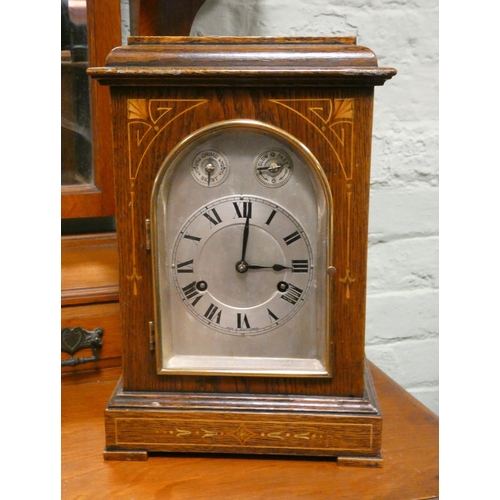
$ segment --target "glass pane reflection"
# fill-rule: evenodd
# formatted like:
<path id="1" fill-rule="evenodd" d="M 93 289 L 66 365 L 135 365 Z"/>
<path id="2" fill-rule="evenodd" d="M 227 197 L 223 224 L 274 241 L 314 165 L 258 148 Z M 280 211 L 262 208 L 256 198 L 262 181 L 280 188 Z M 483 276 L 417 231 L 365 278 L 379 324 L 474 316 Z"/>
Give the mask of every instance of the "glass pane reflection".
<path id="1" fill-rule="evenodd" d="M 61 7 L 61 105 L 62 185 L 78 185 L 92 183 L 93 179 L 89 79 L 86 73 L 88 66 L 88 48 L 86 0 L 61 0 Z"/>

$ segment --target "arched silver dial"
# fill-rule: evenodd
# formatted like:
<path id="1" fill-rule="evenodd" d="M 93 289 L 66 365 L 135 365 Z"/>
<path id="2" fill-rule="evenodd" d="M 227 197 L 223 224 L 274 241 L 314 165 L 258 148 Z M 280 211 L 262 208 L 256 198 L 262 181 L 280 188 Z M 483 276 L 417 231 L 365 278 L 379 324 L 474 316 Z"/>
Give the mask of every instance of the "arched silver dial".
<path id="1" fill-rule="evenodd" d="M 308 294 L 313 281 L 314 269 L 313 254 L 309 240 L 301 225 L 292 214 L 276 203 L 261 197 L 239 195 L 220 198 L 202 207 L 189 217 L 181 229 L 174 244 L 171 265 L 172 276 L 177 292 L 185 305 L 196 319 L 214 330 L 231 335 L 253 335 L 266 333 L 285 323 L 300 309 Z"/>
<path id="2" fill-rule="evenodd" d="M 317 160 L 305 146 L 287 132 L 264 123 L 250 120 L 226 120 L 200 129 L 184 139 L 167 157 L 156 178 L 152 196 L 151 217 L 151 236 L 155 291 L 155 329 L 158 373 L 165 373 L 261 376 L 324 376 L 328 374 L 332 280 L 328 270 L 332 266 L 331 199 L 328 183 Z M 211 168 L 219 168 L 219 178 Z"/>

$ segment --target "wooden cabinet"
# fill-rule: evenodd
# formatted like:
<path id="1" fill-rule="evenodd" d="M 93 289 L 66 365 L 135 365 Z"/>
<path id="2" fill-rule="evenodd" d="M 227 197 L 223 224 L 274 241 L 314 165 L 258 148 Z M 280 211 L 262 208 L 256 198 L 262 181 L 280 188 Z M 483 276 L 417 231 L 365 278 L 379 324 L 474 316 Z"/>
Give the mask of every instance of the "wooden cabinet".
<path id="1" fill-rule="evenodd" d="M 121 366 L 121 340 L 119 320 L 118 263 L 116 237 L 115 232 L 106 234 L 63 237 L 61 252 L 62 276 L 61 312 L 62 328 L 62 346 L 69 350 L 84 340 L 85 332 L 91 332 L 100 329 L 102 333 L 102 348 L 97 349 L 99 361 L 88 361 L 93 355 L 92 348 L 88 347 L 73 353 L 62 351 L 62 360 L 66 361 L 67 366 L 61 366 L 64 374 L 93 370 Z M 80 363 L 80 358 L 85 358 L 86 362 Z"/>
<path id="2" fill-rule="evenodd" d="M 111 49 L 121 44 L 120 0 L 86 0 L 86 5 L 78 2 L 78 12 L 70 1 L 66 16 L 63 8 L 63 33 L 61 66 L 62 104 L 62 145 L 63 149 L 61 203 L 61 218 L 74 218 L 112 216 L 115 212 L 114 205 L 112 162 L 112 146 L 109 89 L 100 86 L 94 81 L 89 81 L 84 72 L 85 67 L 103 64 L 106 56 Z M 71 163 L 75 156 L 69 151 L 65 156 L 64 149 L 70 149 L 71 136 L 83 137 L 91 144 L 91 172 L 83 178 L 68 178 L 67 171 L 72 169 Z M 90 114 L 89 130 L 82 131 L 82 124 L 75 120 L 75 114 L 81 113 L 83 108 L 88 106 Z M 75 97 L 75 81 L 84 79 L 81 92 L 87 89 L 89 102 L 84 104 Z M 84 41 L 80 40 L 75 33 L 84 32 L 80 37 L 85 37 Z M 65 24 L 69 25 L 64 29 Z"/>
<path id="3" fill-rule="evenodd" d="M 119 323 L 118 280 L 118 262 L 115 233 L 98 233 L 102 226 L 114 226 L 102 222 L 115 214 L 113 173 L 112 166 L 112 134 L 109 89 L 89 79 L 86 73 L 88 67 L 103 63 L 110 50 L 121 43 L 120 0 L 89 0 L 78 2 L 62 0 L 61 69 L 61 140 L 62 148 L 61 183 L 61 214 L 65 236 L 62 237 L 61 258 L 61 327 L 62 373 L 67 378 L 71 373 L 81 377 L 100 369 L 121 365 L 121 343 Z M 89 339 L 89 335 L 97 335 L 98 345 Z M 92 361 L 97 353 L 99 361 Z"/>

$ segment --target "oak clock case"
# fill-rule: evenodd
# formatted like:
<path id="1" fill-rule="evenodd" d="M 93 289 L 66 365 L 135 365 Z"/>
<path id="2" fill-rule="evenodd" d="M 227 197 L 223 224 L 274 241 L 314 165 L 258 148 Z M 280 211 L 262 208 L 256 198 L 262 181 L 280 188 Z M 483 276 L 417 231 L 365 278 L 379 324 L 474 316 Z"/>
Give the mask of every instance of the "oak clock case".
<path id="1" fill-rule="evenodd" d="M 392 68 L 379 68 L 373 51 L 357 45 L 355 38 L 165 37 L 130 37 L 128 44 L 109 53 L 105 67 L 89 69 L 90 75 L 111 88 L 115 185 L 120 266 L 120 308 L 123 343 L 123 374 L 105 410 L 106 447 L 104 457 L 111 460 L 146 460 L 151 452 L 192 452 L 324 456 L 335 457 L 340 465 L 381 466 L 382 418 L 364 351 L 370 150 L 374 89 L 396 74 Z"/>
<path id="2" fill-rule="evenodd" d="M 321 167 L 307 148 L 293 137 L 278 128 L 252 120 L 229 120 L 204 127 L 183 141 L 164 162 L 155 181 L 152 197 L 152 243 L 155 295 L 157 359 L 158 373 L 218 374 L 260 376 L 330 376 L 330 276 L 334 271 L 331 252 L 332 203 L 330 189 Z"/>

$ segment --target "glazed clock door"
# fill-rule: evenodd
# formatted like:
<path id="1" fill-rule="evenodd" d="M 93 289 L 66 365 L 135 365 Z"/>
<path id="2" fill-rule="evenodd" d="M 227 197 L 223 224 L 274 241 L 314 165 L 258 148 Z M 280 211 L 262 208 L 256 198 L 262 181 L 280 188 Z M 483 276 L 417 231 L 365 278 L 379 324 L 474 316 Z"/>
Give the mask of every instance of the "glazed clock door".
<path id="1" fill-rule="evenodd" d="M 251 120 L 228 120 L 200 129 L 181 142 L 166 158 L 156 177 L 151 202 L 157 367 L 158 374 L 178 374 L 294 376 L 326 377 L 331 375 L 330 345 L 332 334 L 330 322 L 330 295 L 332 266 L 332 208 L 330 189 L 320 165 L 306 147 L 289 134 L 275 127 Z"/>

